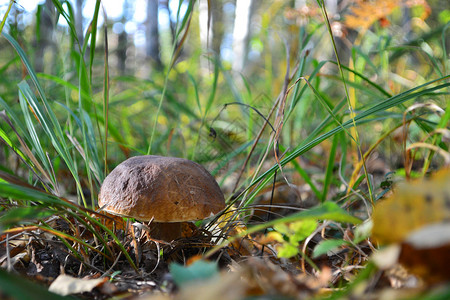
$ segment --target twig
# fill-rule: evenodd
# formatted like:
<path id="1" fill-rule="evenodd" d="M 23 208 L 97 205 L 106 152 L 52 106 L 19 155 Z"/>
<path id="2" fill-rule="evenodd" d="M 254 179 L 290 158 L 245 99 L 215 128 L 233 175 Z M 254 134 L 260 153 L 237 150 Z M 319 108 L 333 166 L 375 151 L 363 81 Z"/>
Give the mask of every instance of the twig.
<path id="1" fill-rule="evenodd" d="M 113 269 L 118 262 L 120 258 L 121 254 L 122 256 L 122 251 L 121 253 L 120 251 L 117 257 L 110 268 L 103 274 L 99 277 L 102 278 L 103 278 L 110 275 L 112 273 Z"/>
<path id="2" fill-rule="evenodd" d="M 9 245 L 9 234 L 6 234 L 6 248 L 7 264 L 7 268 L 8 272 L 12 272 L 13 268 L 11 261 Z"/>

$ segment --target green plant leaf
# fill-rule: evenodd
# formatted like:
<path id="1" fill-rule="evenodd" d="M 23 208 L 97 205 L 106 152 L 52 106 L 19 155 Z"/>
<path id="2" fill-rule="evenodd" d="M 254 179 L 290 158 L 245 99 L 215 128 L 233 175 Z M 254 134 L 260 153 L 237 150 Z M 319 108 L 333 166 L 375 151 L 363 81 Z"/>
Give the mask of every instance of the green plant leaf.
<path id="1" fill-rule="evenodd" d="M 288 235 L 292 232 L 289 229 L 289 227 L 287 223 L 278 223 L 280 224 L 275 224 L 274 227 L 275 230 L 282 234 Z"/>
<path id="2" fill-rule="evenodd" d="M 278 250 L 277 257 L 282 258 L 290 258 L 298 254 L 299 252 L 298 246 L 296 246 L 290 243 L 285 243 L 280 246 L 279 246 L 277 250 Z"/>
<path id="3" fill-rule="evenodd" d="M 354 231 L 354 238 L 353 243 L 357 244 L 369 237 L 371 236 L 373 226 L 373 222 L 371 218 L 363 223 L 357 226 Z"/>
<path id="4" fill-rule="evenodd" d="M 212 254 L 225 245 L 240 237 L 257 232 L 266 228 L 274 226 L 281 223 L 286 223 L 309 219 L 316 220 L 330 220 L 338 222 L 343 222 L 355 224 L 359 224 L 363 221 L 351 215 L 343 209 L 333 202 L 328 201 L 316 207 L 290 215 L 289 216 L 277 219 L 258 225 L 253 226 L 245 231 L 229 239 L 220 245 L 209 252 L 208 252 L 207 256 Z"/>
<path id="5" fill-rule="evenodd" d="M 74 208 L 77 206 L 64 201 L 57 197 L 47 193 L 38 190 L 25 187 L 9 183 L 0 182 L 0 197 L 17 199 L 29 201 L 38 201 L 44 204 L 49 205 L 60 205 L 72 208 Z"/>
<path id="6" fill-rule="evenodd" d="M 191 265 L 186 267 L 177 263 L 173 263 L 169 265 L 169 270 L 173 277 L 176 284 L 181 287 L 189 284 L 194 281 L 205 280 L 209 279 L 219 274 L 218 264 L 214 262 L 210 262 L 203 260 L 198 260 Z"/>
<path id="7" fill-rule="evenodd" d="M 271 231 L 267 233 L 267 237 L 270 239 L 272 239 L 279 242 L 285 242 L 285 241 L 282 234 L 279 232 L 275 231 Z"/>
<path id="8" fill-rule="evenodd" d="M 281 243 L 276 250 L 278 251 L 277 256 L 287 258 L 293 257 L 299 253 L 298 243 L 302 241 L 310 235 L 316 230 L 317 226 L 317 221 L 314 219 L 305 219 L 303 220 L 297 221 L 289 223 L 279 223 L 274 225 L 274 230 L 277 230 L 269 233 L 268 236 L 272 238 Z M 289 241 L 284 240 L 281 234 L 284 234 Z"/>
<path id="9" fill-rule="evenodd" d="M 0 226 L 4 228 L 8 228 L 15 225 L 27 223 L 26 222 L 32 220 L 37 220 L 49 217 L 55 214 L 55 210 L 50 210 L 44 207 L 40 206 L 32 206 L 28 207 L 19 207 L 7 210 L 5 214 L 0 217 Z"/>
<path id="10" fill-rule="evenodd" d="M 348 244 L 346 241 L 338 239 L 330 239 L 328 240 L 324 240 L 319 243 L 314 249 L 313 254 L 313 258 L 320 256 L 338 248 L 346 244 Z"/>
<path id="11" fill-rule="evenodd" d="M 307 219 L 303 220 L 297 221 L 290 223 L 279 223 L 274 225 L 274 229 L 280 233 L 286 235 L 291 243 L 295 244 L 303 240 L 311 234 L 312 234 L 317 227 L 317 221 L 313 219 Z"/>
<path id="12" fill-rule="evenodd" d="M 43 299 L 50 300 L 77 299 L 73 297 L 64 297 L 50 292 L 46 290 L 46 288 L 40 286 L 35 283 L 28 280 L 21 276 L 15 274 L 9 273 L 5 269 L 0 268 L 0 289 L 4 297 L 5 294 L 12 297 L 8 299 L 25 300 L 38 300 Z"/>
<path id="13" fill-rule="evenodd" d="M 313 219 L 308 219 L 300 221 L 294 222 L 290 224 L 290 228 L 294 231 L 294 234 L 290 236 L 290 241 L 293 243 L 297 243 L 304 240 L 305 239 L 315 231 L 317 227 L 317 221 Z"/>

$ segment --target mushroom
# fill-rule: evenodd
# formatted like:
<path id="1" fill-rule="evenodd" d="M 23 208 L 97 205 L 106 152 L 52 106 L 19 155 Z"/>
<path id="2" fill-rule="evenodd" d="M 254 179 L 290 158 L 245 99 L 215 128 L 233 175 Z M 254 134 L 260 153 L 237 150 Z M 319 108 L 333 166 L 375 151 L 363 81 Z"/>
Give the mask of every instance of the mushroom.
<path id="1" fill-rule="evenodd" d="M 204 219 L 215 215 L 226 207 L 222 191 L 212 175 L 202 166 L 192 161 L 180 158 L 149 155 L 131 157 L 118 165 L 105 179 L 101 187 L 98 202 L 101 210 L 118 216 L 134 218 L 141 221 L 151 221 L 151 236 L 156 239 L 170 241 L 182 236 L 183 223 Z"/>

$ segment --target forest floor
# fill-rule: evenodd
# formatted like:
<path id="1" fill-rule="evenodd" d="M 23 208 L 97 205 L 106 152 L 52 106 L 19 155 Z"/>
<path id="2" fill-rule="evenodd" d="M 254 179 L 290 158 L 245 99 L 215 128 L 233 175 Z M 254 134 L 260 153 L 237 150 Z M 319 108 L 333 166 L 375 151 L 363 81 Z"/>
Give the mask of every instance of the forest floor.
<path id="1" fill-rule="evenodd" d="M 315 231 L 297 245 L 299 253 L 289 258 L 279 256 L 287 238 L 283 242 L 264 230 L 246 235 L 247 226 L 240 222 L 217 240 L 217 230 L 198 229 L 194 226 L 180 238 L 169 243 L 152 239 L 148 229 L 152 224 L 127 223 L 120 218 L 100 217 L 114 231 L 137 268 L 132 266 L 115 241 L 108 241 L 108 256 L 91 250 L 102 248 L 96 236 L 81 223 L 63 216 L 53 216 L 46 220 L 47 229 L 32 226 L 15 228 L 2 237 L 0 252 L 2 267 L 12 273 L 9 277 L 11 287 L 22 288 L 13 281 L 16 273 L 45 288 L 35 290 L 31 281 L 28 298 L 41 299 L 48 296 L 47 288 L 58 295 L 72 295 L 85 299 L 306 299 L 447 299 L 450 294 L 448 260 L 450 245 L 448 220 L 449 198 L 448 182 L 450 173 L 444 170 L 430 180 L 424 180 L 407 184 L 405 189 L 400 187 L 375 209 L 373 229 L 368 237 L 354 243 L 367 221 L 360 226 L 342 225 L 327 221 L 320 222 Z M 83 256 L 78 257 L 55 235 L 55 231 L 79 237 L 94 248 L 78 245 L 77 252 Z M 312 255 L 317 245 L 326 240 L 339 241 L 334 247 L 330 247 L 321 255 Z M 414 225 L 408 224 L 407 218 L 419 220 L 425 225 L 413 232 Z M 402 198 L 411 199 L 414 192 L 413 207 L 403 206 Z M 389 246 L 380 248 L 373 241 L 374 236 Z M 427 211 L 419 201 L 430 203 L 432 209 Z M 332 239 L 341 229 L 343 233 L 342 239 Z M 8 294 L 3 276 L 1 290 Z M 236 236 L 226 244 L 224 238 Z M 389 218 L 395 218 L 399 222 L 390 222 Z"/>

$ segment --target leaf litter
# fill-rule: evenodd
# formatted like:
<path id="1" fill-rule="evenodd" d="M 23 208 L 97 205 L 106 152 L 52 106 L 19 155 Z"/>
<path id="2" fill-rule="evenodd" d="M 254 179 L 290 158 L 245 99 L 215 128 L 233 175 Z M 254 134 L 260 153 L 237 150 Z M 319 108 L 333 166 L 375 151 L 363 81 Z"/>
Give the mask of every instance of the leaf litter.
<path id="1" fill-rule="evenodd" d="M 251 297 L 267 297 L 271 299 L 305 299 L 330 296 L 346 289 L 346 296 L 374 298 L 389 294 L 398 297 L 416 297 L 427 288 L 441 285 L 449 280 L 447 267 L 442 262 L 447 258 L 450 242 L 448 236 L 448 193 L 449 171 L 441 171 L 434 178 L 397 186 L 390 196 L 375 207 L 373 221 L 369 221 L 355 227 L 350 224 L 322 220 L 318 217 L 295 222 L 278 223 L 266 235 L 262 230 L 250 231 L 242 224 L 227 232 L 240 237 L 218 249 L 216 244 L 225 242 L 229 236 L 222 232 L 216 237 L 210 231 L 194 227 L 181 238 L 170 243 L 152 239 L 144 225 L 124 223 L 122 219 L 112 219 L 104 217 L 138 267 L 134 271 L 114 241 L 108 241 L 110 255 L 104 256 L 74 242 L 68 247 L 68 241 L 40 228 L 12 227 L 3 233 L 0 248 L 0 261 L 3 267 L 49 286 L 49 291 L 62 295 L 75 295 L 82 298 L 97 299 L 115 298 L 124 299 L 134 299 L 141 296 L 146 299 L 244 299 Z M 81 222 L 61 216 L 54 216 L 43 220 L 55 229 L 77 237 L 100 250 L 104 250 L 95 237 Z M 419 202 L 429 202 L 430 195 L 440 211 L 430 216 Z M 342 289 L 342 285 L 350 286 L 360 278 L 363 287 Z M 376 251 L 374 242 L 389 245 Z M 411 218 L 414 225 L 401 221 Z M 366 271 L 375 276 L 360 275 Z M 366 226 L 372 226 L 372 233 L 368 232 Z M 215 248 L 214 255 L 207 254 Z M 416 193 L 412 199 L 411 193 Z"/>

